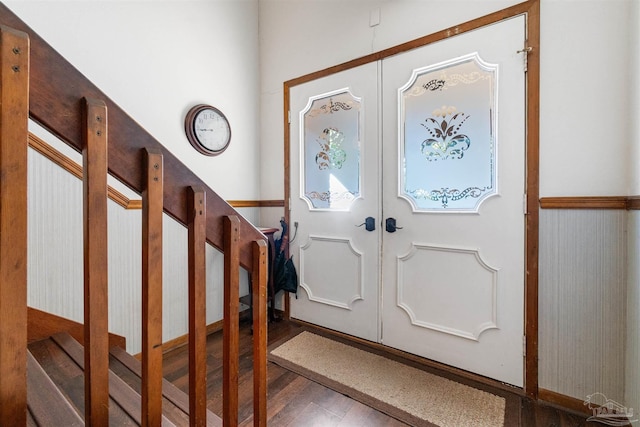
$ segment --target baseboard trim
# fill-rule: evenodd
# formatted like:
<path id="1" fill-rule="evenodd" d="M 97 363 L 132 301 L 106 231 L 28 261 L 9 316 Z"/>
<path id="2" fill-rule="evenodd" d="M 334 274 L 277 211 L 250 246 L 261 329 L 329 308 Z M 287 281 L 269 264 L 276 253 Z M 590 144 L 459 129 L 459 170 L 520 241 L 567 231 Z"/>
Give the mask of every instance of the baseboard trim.
<path id="1" fill-rule="evenodd" d="M 593 415 L 592 414 L 588 407 L 584 405 L 584 400 L 579 399 L 549 390 L 540 388 L 538 396 L 539 400 L 553 404 L 562 408 L 571 410 L 581 414 Z"/>
<path id="2" fill-rule="evenodd" d="M 188 344 L 189 334 L 186 334 L 178 337 L 163 343 L 162 347 L 163 351 L 163 354 Z M 220 331 L 223 327 L 223 320 L 220 320 L 211 324 L 207 325 L 206 330 L 207 335 Z M 142 358 L 142 353 L 138 353 L 133 356 L 140 361 Z"/>
<path id="3" fill-rule="evenodd" d="M 44 339 L 60 332 L 67 332 L 82 345 L 84 345 L 84 324 L 34 308 L 28 306 L 28 323 L 27 328 L 28 338 L 28 342 L 32 342 Z M 109 347 L 117 346 L 126 349 L 126 338 L 117 334 L 109 333 Z"/>

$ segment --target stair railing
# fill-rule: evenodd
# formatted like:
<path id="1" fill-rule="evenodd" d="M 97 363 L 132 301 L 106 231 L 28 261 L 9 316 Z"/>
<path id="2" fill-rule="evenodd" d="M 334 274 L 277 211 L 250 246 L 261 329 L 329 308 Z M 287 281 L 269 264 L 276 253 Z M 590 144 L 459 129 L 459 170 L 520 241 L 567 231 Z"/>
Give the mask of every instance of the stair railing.
<path id="1" fill-rule="evenodd" d="M 267 253 L 265 237 L 120 109 L 9 10 L 0 3 L 0 338 L 0 425 L 26 425 L 27 409 L 26 369 L 27 321 L 26 285 L 27 281 L 27 207 L 26 198 L 28 119 L 32 119 L 83 154 L 85 286 L 85 423 L 94 426 L 108 425 L 108 357 L 106 200 L 108 171 L 143 196 L 143 266 L 142 425 L 160 425 L 162 415 L 162 212 L 166 213 L 189 228 L 189 375 L 190 425 L 206 426 L 206 329 L 205 306 L 205 246 L 207 241 L 224 252 L 223 426 L 238 425 L 239 309 L 239 269 L 241 265 L 251 271 L 253 300 L 254 406 L 254 426 L 266 426 L 266 309 Z"/>

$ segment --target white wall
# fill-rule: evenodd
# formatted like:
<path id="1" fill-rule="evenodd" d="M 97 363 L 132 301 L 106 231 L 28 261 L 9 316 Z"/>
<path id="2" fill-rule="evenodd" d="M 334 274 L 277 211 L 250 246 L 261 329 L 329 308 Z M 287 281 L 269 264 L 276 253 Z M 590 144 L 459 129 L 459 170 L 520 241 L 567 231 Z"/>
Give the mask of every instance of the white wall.
<path id="1" fill-rule="evenodd" d="M 629 87 L 632 75 L 629 69 L 630 34 L 635 22 L 630 14 L 631 3 L 638 0 L 541 0 L 541 85 L 540 100 L 541 196 L 627 195 L 630 177 L 629 124 L 631 120 Z M 266 165 L 280 166 L 283 160 L 282 85 L 284 81 L 356 58 L 483 15 L 519 2 L 515 1 L 420 1 L 398 0 L 379 1 L 283 0 L 260 0 L 260 19 L 263 158 Z M 263 168 L 261 181 L 263 198 L 281 198 L 284 194 L 282 174 L 273 174 L 273 168 Z M 369 27 L 370 12 L 380 9 L 380 26 Z M 575 166 L 567 169 L 567 161 Z"/>
<path id="2" fill-rule="evenodd" d="M 628 258 L 630 262 L 627 293 L 626 297 L 627 303 L 626 307 L 627 313 L 627 319 L 625 357 L 625 372 L 627 373 L 625 379 L 625 406 L 636 408 L 636 415 L 640 404 L 640 375 L 638 375 L 638 368 L 640 364 L 640 265 L 640 211 L 635 210 L 629 213 L 628 238 L 629 247 L 628 252 Z M 636 144 L 640 141 L 636 138 Z"/>
<path id="3" fill-rule="evenodd" d="M 630 179 L 628 158 L 630 153 L 629 126 L 632 116 L 629 107 L 629 88 L 632 83 L 629 61 L 631 31 L 637 24 L 629 14 L 632 0 L 541 0 L 541 34 L 540 147 L 540 196 L 552 196 L 627 195 Z M 567 168 L 569 162 L 573 167 Z"/>
<path id="4" fill-rule="evenodd" d="M 640 75 L 640 24 L 640 0 L 633 0 L 630 7 L 628 19 L 631 23 L 630 27 L 629 48 L 628 52 L 629 64 L 628 69 L 629 75 L 636 77 L 629 81 L 630 120 L 628 122 L 631 137 L 629 162 L 630 174 L 630 182 L 629 195 L 640 195 L 640 120 L 637 119 L 640 115 L 640 78 L 637 77 Z"/>
<path id="5" fill-rule="evenodd" d="M 183 162 L 225 199 L 259 199 L 259 105 L 258 0 L 219 0 L 209 1 L 187 0 L 161 1 L 51 1 L 24 0 L 5 2 L 7 6 Z M 219 157 L 204 157 L 192 149 L 184 134 L 184 117 L 190 107 L 199 103 L 207 103 L 219 107 L 229 119 L 232 129 L 231 146 Z"/>

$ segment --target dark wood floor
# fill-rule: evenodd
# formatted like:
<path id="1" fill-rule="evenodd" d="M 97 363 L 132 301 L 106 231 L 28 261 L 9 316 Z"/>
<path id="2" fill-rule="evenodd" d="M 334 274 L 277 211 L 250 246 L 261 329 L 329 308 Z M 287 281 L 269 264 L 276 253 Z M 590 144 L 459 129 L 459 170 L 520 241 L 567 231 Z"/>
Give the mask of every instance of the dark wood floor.
<path id="1" fill-rule="evenodd" d="M 345 396 L 269 362 L 268 367 L 268 425 L 278 427 L 345 426 L 407 426 L 401 422 Z M 507 413 L 505 419 L 505 426 L 545 427 L 592 426 L 603 426 L 586 420 L 586 416 L 558 409 L 545 404 L 536 402 L 507 391 L 488 387 L 463 378 L 457 378 L 446 372 L 436 372 L 450 379 L 454 379 L 503 396 L 507 398 Z M 240 340 L 239 419 L 242 426 L 252 426 L 252 356 L 251 331 L 249 323 L 242 323 Z M 222 415 L 222 333 L 209 334 L 207 347 L 208 355 L 208 408 L 218 415 Z M 188 393 L 188 360 L 186 347 L 181 347 L 166 354 L 164 360 L 164 376 L 184 391 Z M 269 323 L 269 344 L 275 343 L 300 332 L 302 326 L 286 321 Z"/>

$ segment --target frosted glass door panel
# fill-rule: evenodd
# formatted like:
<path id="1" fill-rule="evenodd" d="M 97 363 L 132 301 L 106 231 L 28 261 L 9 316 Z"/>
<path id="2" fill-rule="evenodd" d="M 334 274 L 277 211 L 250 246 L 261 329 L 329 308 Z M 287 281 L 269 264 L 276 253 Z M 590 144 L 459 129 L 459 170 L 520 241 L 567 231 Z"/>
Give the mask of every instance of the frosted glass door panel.
<path id="1" fill-rule="evenodd" d="M 348 210 L 354 200 L 360 196 L 360 99 L 354 96 L 347 90 L 342 90 L 309 98 L 309 103 L 300 113 L 302 149 L 301 169 L 303 176 L 301 180 L 303 184 L 301 197 L 306 200 L 311 209 Z"/>
<path id="2" fill-rule="evenodd" d="M 496 142 L 495 138 L 497 66 L 485 62 L 474 53 L 450 61 L 414 70 L 408 83 L 399 89 L 400 123 L 400 151 L 401 171 L 399 195 L 409 201 L 415 211 L 434 212 L 477 212 L 482 201 L 496 192 Z"/>

